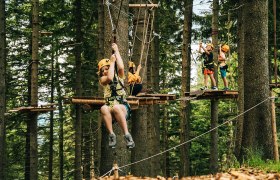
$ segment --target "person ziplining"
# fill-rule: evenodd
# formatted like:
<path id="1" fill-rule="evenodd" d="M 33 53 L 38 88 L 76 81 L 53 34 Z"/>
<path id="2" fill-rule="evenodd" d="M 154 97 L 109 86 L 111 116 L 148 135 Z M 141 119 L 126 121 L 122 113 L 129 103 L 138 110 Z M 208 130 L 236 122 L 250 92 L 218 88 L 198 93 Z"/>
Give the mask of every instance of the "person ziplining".
<path id="1" fill-rule="evenodd" d="M 103 59 L 99 61 L 98 66 L 98 74 L 100 78 L 99 82 L 103 88 L 104 94 L 105 104 L 101 107 L 100 111 L 104 122 L 109 134 L 109 147 L 115 148 L 117 142 L 115 133 L 113 131 L 113 123 L 114 121 L 118 122 L 123 132 L 125 141 L 126 141 L 127 148 L 134 148 L 135 144 L 131 135 L 128 130 L 127 121 L 130 117 L 131 113 L 131 109 L 126 99 L 127 94 L 124 85 L 124 81 L 125 77 L 123 60 L 120 54 L 119 49 L 116 43 L 116 36 L 121 9 L 122 5 L 122 1 L 121 1 L 116 23 L 114 25 L 108 1 L 106 2 L 107 7 L 112 29 L 112 54 L 110 59 Z"/>
<path id="2" fill-rule="evenodd" d="M 112 125 L 113 121 L 117 121 L 122 129 L 124 134 L 124 138 L 126 142 L 128 148 L 134 148 L 135 144 L 131 135 L 128 130 L 127 123 L 126 121 L 129 119 L 131 111 L 130 106 L 127 102 L 126 97 L 126 92 L 123 84 L 124 84 L 125 75 L 124 72 L 124 65 L 117 44 L 113 43 L 112 48 L 114 52 L 110 59 L 103 59 L 99 61 L 98 66 L 98 74 L 100 78 L 99 81 L 103 88 L 104 92 L 104 98 L 106 102 L 101 108 L 100 110 L 102 118 L 109 133 L 109 147 L 115 148 L 116 144 L 116 136 L 113 131 L 113 127 Z"/>

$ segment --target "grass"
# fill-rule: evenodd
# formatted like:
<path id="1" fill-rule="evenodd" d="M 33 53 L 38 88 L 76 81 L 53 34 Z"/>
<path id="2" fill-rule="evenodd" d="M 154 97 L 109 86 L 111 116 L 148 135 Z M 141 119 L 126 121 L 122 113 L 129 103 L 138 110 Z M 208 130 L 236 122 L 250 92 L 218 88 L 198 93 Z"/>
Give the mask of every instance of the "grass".
<path id="1" fill-rule="evenodd" d="M 262 157 L 262 155 L 261 151 L 256 151 L 252 152 L 252 151 L 248 153 L 248 159 L 242 163 L 246 166 L 253 167 L 269 172 L 276 172 L 280 173 L 280 162 L 276 162 L 272 160 L 264 160 L 260 157 Z"/>

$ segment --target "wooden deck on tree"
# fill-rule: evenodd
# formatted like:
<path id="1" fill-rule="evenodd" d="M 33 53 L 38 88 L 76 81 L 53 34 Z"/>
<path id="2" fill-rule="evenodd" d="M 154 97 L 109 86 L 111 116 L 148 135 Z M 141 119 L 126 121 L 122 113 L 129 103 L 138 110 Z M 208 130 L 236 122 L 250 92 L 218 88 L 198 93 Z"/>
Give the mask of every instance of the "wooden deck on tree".
<path id="1" fill-rule="evenodd" d="M 56 110 L 57 109 L 53 106 L 57 105 L 57 103 L 50 103 L 52 104 L 41 105 L 37 107 L 32 106 L 22 107 L 15 108 L 8 111 L 9 113 L 16 112 L 20 112 L 24 113 L 29 112 L 34 112 L 43 113 Z"/>
<path id="2" fill-rule="evenodd" d="M 141 106 L 146 105 L 163 104 L 167 103 L 168 100 L 175 100 L 175 95 L 161 94 L 139 94 L 139 96 L 130 96 L 126 98 L 132 109 L 133 110 L 140 108 L 138 107 Z M 84 108 L 90 109 L 88 108 L 95 109 L 100 109 L 105 103 L 105 101 L 103 97 L 74 97 L 70 98 L 65 98 L 65 103 L 68 104 L 81 104 L 85 107 Z"/>
<path id="3" fill-rule="evenodd" d="M 189 92 L 185 92 L 185 97 L 180 99 L 183 100 L 187 100 L 198 99 L 196 100 L 203 99 L 233 99 L 238 97 L 238 91 L 232 90 L 226 90 L 228 91 L 220 90 L 196 90 L 198 91 Z"/>

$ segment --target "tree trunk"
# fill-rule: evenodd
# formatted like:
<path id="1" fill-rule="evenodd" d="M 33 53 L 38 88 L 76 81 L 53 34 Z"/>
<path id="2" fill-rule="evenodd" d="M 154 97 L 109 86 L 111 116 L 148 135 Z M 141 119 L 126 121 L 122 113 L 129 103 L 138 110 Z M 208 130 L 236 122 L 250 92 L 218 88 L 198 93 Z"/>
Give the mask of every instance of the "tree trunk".
<path id="1" fill-rule="evenodd" d="M 90 114 L 85 114 L 83 118 L 83 158 L 83 178 L 86 180 L 90 180 L 90 176 L 91 158 L 91 134 L 90 130 L 91 126 L 90 125 L 91 117 L 92 113 L 88 113 Z"/>
<path id="2" fill-rule="evenodd" d="M 63 151 L 64 144 L 63 146 L 64 139 L 63 135 L 64 133 L 64 129 L 63 122 L 64 116 L 62 100 L 63 100 L 60 84 L 61 84 L 59 80 L 60 74 L 60 70 L 59 66 L 58 59 L 56 59 L 56 68 L 55 66 L 56 72 L 55 80 L 57 91 L 58 101 L 59 119 L 59 179 L 62 180 L 64 179 L 64 149 Z"/>
<path id="3" fill-rule="evenodd" d="M 213 0 L 213 6 L 212 25 L 212 42 L 214 46 L 213 56 L 214 60 L 215 63 L 218 64 L 218 56 L 217 52 L 218 42 L 218 24 L 219 4 L 219 0 Z M 210 156 L 210 172 L 215 174 L 218 170 L 218 129 L 214 129 L 216 130 L 211 131 L 211 137 Z M 217 127 L 218 123 L 218 100 L 211 100 L 211 129 Z M 215 71 L 214 75 L 216 80 L 217 87 L 218 85 L 218 73 L 217 66 L 215 66 Z"/>
<path id="4" fill-rule="evenodd" d="M 163 128 L 162 135 L 162 142 L 163 149 L 164 151 L 168 149 L 169 149 L 169 142 L 168 144 L 169 136 L 168 129 L 169 125 L 167 112 L 167 108 L 163 108 L 163 114 L 164 114 L 162 119 L 162 130 Z M 163 154 L 162 168 L 162 172 L 164 177 L 170 177 L 169 164 L 169 155 L 170 155 L 169 151 Z"/>
<path id="5" fill-rule="evenodd" d="M 273 159 L 273 148 L 271 122 L 271 112 L 270 103 L 267 99 L 270 97 L 269 92 L 268 50 L 268 0 L 257 0 L 253 1 L 249 0 L 244 0 L 244 21 L 246 25 L 244 29 L 244 67 L 246 67 L 246 71 L 244 73 L 244 111 L 245 111 L 257 105 L 258 106 L 247 112 L 244 116 L 244 121 L 242 141 L 242 155 L 248 158 L 248 150 L 254 152 L 258 151 L 263 159 Z"/>
<path id="6" fill-rule="evenodd" d="M 108 133 L 104 130 L 102 131 L 101 154 L 101 158 L 100 171 L 101 175 L 102 175 L 112 169 L 114 159 L 119 166 L 124 165 L 129 163 L 130 157 L 130 151 L 127 150 L 125 141 L 123 136 L 123 132 L 117 122 L 114 126 L 114 131 L 117 137 L 117 142 L 116 149 L 114 150 L 116 154 L 114 155 L 113 151 L 108 145 Z M 124 1 L 116 1 L 112 2 L 114 6 L 119 7 L 122 12 L 120 13 L 117 12 L 120 12 L 111 6 L 110 5 L 110 10 L 112 17 L 113 24 L 115 28 L 117 27 L 116 39 L 125 67 L 125 72 L 127 72 L 127 68 L 126 64 L 128 63 L 127 58 L 128 60 L 128 34 L 126 30 L 128 29 L 128 20 L 127 15 L 123 13 L 124 12 L 128 13 L 128 0 L 122 0 Z M 112 36 L 113 31 L 111 22 L 108 10 L 107 5 L 103 4 L 105 12 L 104 13 L 104 30 L 103 28 L 104 34 L 104 57 L 101 58 L 110 58 L 112 51 L 111 46 L 113 42 Z M 124 169 L 126 172 L 130 170 Z M 120 15 L 118 20 L 118 14 Z M 121 7 L 121 2 L 123 3 Z"/>
<path id="7" fill-rule="evenodd" d="M 150 117 L 147 125 L 148 131 L 148 136 L 150 140 L 150 146 L 148 156 L 151 156 L 159 153 L 160 151 L 160 117 L 159 119 L 160 114 L 160 110 L 159 105 L 154 105 L 150 107 L 149 117 Z M 150 52 L 151 56 L 148 59 L 149 65 L 147 66 L 149 69 L 150 73 L 147 72 L 147 75 L 149 75 L 149 83 L 153 92 L 158 93 L 159 91 L 159 38 L 152 35 L 148 38 L 150 38 L 149 42 L 152 40 L 150 39 L 154 37 L 154 38 L 150 45 Z M 160 162 L 161 164 L 162 157 L 158 156 L 156 158 L 152 158 L 150 162 L 149 161 L 150 166 L 148 175 L 151 177 L 156 177 L 161 171 Z M 157 17 L 158 12 L 157 9 L 154 9 L 155 12 L 152 11 L 151 13 L 155 13 L 154 18 L 153 26 L 153 30 L 150 30 L 156 32 L 158 31 L 158 24 Z M 154 3 L 158 3 L 155 0 Z M 149 34 L 151 33 L 150 31 Z"/>
<path id="8" fill-rule="evenodd" d="M 39 1 L 37 0 L 32 0 L 32 56 L 31 77 L 31 106 L 37 107 L 38 105 L 38 73 L 39 55 L 38 57 L 39 41 Z M 29 178 L 32 180 L 32 179 L 37 180 L 38 178 L 38 151 L 37 146 L 38 148 L 37 137 L 37 118 L 38 114 L 36 112 L 34 113 L 30 112 L 30 144 L 30 176 Z"/>
<path id="9" fill-rule="evenodd" d="M 50 113 L 50 134 L 49 151 L 49 180 L 52 180 L 53 174 L 53 153 L 54 135 L 54 114 L 52 110 Z M 53 103 L 54 101 L 54 68 L 54 54 L 53 49 L 54 51 L 53 42 L 53 36 L 52 38 L 51 56 L 51 102 L 49 103 Z"/>
<path id="10" fill-rule="evenodd" d="M 243 71 L 244 63 L 244 31 L 243 12 L 243 8 L 241 7 L 238 11 L 238 25 L 237 44 L 238 50 L 237 48 L 238 54 L 238 113 L 241 114 L 244 112 L 244 75 Z M 236 124 L 235 137 L 236 137 L 235 142 L 235 148 L 234 153 L 239 162 L 242 162 L 243 159 L 240 156 L 241 147 L 243 126 L 244 116 L 242 115 L 238 117 Z M 244 2 L 241 0 L 238 1 L 240 5 Z"/>
<path id="11" fill-rule="evenodd" d="M 98 59 L 97 58 L 96 64 L 98 64 L 99 60 L 103 59 L 105 57 L 104 50 L 104 39 L 105 35 L 104 30 L 104 23 L 105 19 L 104 8 L 103 0 L 98 0 L 98 35 L 99 33 L 98 42 L 98 51 L 97 55 Z M 105 174 L 106 169 L 103 171 L 102 172 L 100 168 L 101 162 L 101 150 L 102 134 L 101 128 L 100 129 L 98 132 L 97 137 L 94 142 L 95 146 L 95 162 L 96 162 L 95 166 L 99 168 L 99 172 L 101 173 L 104 172 Z M 99 112 L 98 120 L 97 118 L 98 124 L 98 128 L 99 126 L 100 128 L 102 124 L 102 118 Z M 98 96 L 100 97 L 104 96 L 102 94 L 102 87 L 100 86 L 98 86 Z M 101 175 L 103 174 L 98 174 Z"/>
<path id="12" fill-rule="evenodd" d="M 132 113 L 132 134 L 136 145 L 132 152 L 132 162 L 134 162 L 148 157 L 150 147 L 148 147 L 148 131 L 147 127 L 148 121 L 148 108 L 149 107 L 145 106 L 140 107 Z M 136 35 L 140 39 L 136 38 L 133 49 L 132 61 L 137 65 L 141 63 L 142 67 L 140 74 L 142 78 L 143 82 L 143 90 L 148 89 L 147 82 L 147 68 L 145 58 L 143 58 L 147 56 L 145 45 L 143 45 L 144 39 L 146 37 L 144 34 L 146 27 L 147 23 L 147 19 L 145 22 L 145 18 L 147 18 L 147 12 L 145 8 L 136 8 L 132 11 L 134 15 L 133 23 L 134 21 L 134 32 L 137 27 Z M 132 173 L 136 176 L 143 176 L 148 175 L 149 171 L 150 163 L 149 164 L 147 160 L 142 162 L 131 166 Z M 138 0 L 134 0 L 133 3 L 142 3 Z M 146 12 L 146 17 L 145 15 Z M 133 34 L 134 35 L 135 31 Z"/>
<path id="13" fill-rule="evenodd" d="M 5 84 L 6 76 L 6 66 L 5 68 L 6 60 L 6 32 L 5 27 L 6 29 L 5 12 L 5 2 L 6 1 L 2 0 L 0 2 L 0 77 L 1 75 L 0 84 L 0 179 L 6 179 L 5 177 L 6 171 L 5 173 L 6 156 L 5 139 L 6 135 L 5 130 L 5 122 L 6 102 L 6 98 L 5 100 L 6 94 L 6 82 Z"/>
<path id="14" fill-rule="evenodd" d="M 75 56 L 76 68 L 75 66 L 76 72 L 75 91 L 75 95 L 77 96 L 81 96 L 82 94 L 82 88 L 81 83 L 82 85 L 81 74 L 81 45 L 79 45 L 82 41 L 82 33 L 81 29 L 82 25 L 81 1 L 82 0 L 75 0 L 74 4 L 75 8 L 75 19 L 76 41 L 77 45 L 75 46 Z M 81 120 L 82 118 L 81 109 L 80 105 L 76 105 L 75 108 L 76 112 L 75 123 L 75 171 L 75 180 L 79 180 L 82 179 L 82 162 L 81 164 L 82 156 L 82 124 Z"/>
<path id="15" fill-rule="evenodd" d="M 193 0 L 187 0 L 185 1 L 184 24 L 183 31 L 182 64 L 182 81 L 181 96 L 183 96 L 185 92 L 189 92 L 190 90 L 191 62 L 191 36 L 192 20 L 192 16 Z M 190 101 L 181 101 L 180 106 L 181 106 L 181 110 L 180 115 L 181 116 L 180 127 L 181 131 L 180 132 L 180 142 L 183 143 L 189 140 L 190 138 Z M 180 168 L 180 172 L 179 176 L 184 177 L 190 175 L 190 145 L 191 144 L 187 143 L 180 147 L 181 157 Z"/>

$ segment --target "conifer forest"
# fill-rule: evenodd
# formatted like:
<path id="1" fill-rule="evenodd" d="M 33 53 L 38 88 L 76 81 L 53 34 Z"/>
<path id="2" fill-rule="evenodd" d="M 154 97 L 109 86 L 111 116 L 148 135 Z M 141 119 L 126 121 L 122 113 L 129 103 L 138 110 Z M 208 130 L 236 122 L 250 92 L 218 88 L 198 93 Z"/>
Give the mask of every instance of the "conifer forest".
<path id="1" fill-rule="evenodd" d="M 0 180 L 56 180 L 86 180 L 101 179 L 117 172 L 121 176 L 132 175 L 136 177 L 173 178 L 213 174 L 248 165 L 249 159 L 256 157 L 268 164 L 279 162 L 279 153 L 278 136 L 280 129 L 280 70 L 279 66 L 280 46 L 280 0 L 74 0 L 0 0 Z M 135 74 L 139 78 L 132 81 Z M 140 90 L 134 95 L 132 90 Z M 134 69 L 138 70 L 129 74 Z"/>

